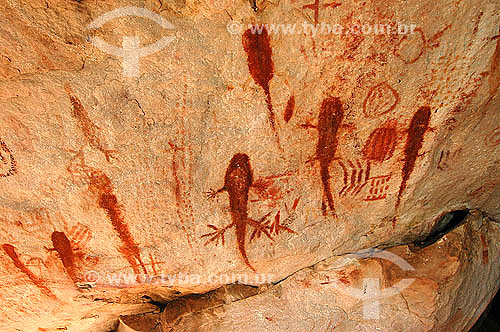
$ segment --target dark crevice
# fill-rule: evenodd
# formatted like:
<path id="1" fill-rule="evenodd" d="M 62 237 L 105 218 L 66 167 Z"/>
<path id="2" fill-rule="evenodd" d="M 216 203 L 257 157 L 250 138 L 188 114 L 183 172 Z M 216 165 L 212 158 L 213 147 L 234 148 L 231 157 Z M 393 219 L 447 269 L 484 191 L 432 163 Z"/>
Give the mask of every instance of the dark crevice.
<path id="1" fill-rule="evenodd" d="M 432 245 L 448 233 L 452 231 L 459 226 L 463 224 L 466 218 L 469 214 L 469 209 L 459 210 L 451 211 L 445 214 L 439 218 L 436 224 L 433 229 L 428 236 L 422 239 L 419 239 L 413 243 L 417 247 L 423 248 Z"/>
<path id="2" fill-rule="evenodd" d="M 152 299 L 151 297 L 147 295 L 143 295 L 141 298 L 147 301 L 145 302 L 148 303 L 149 303 L 157 307 L 161 311 L 159 312 L 163 312 L 168 303 L 164 302 L 158 301 Z"/>
<path id="3" fill-rule="evenodd" d="M 295 274 L 295 271 L 294 273 L 279 280 L 271 283 L 273 284 L 271 285 L 275 286 L 287 280 L 291 275 Z M 306 267 L 309 268 L 311 267 Z"/>

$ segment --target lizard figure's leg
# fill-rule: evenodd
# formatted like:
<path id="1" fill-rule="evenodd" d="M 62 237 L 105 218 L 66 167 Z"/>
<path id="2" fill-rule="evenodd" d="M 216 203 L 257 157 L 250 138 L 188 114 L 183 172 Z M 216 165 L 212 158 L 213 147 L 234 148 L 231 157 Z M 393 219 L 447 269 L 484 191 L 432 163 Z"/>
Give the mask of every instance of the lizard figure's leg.
<path id="1" fill-rule="evenodd" d="M 104 155 L 108 163 L 109 162 L 113 159 L 119 160 L 118 159 L 114 154 L 118 152 L 116 150 L 104 149 L 100 147 L 99 148 L 99 149 Z"/>
<path id="2" fill-rule="evenodd" d="M 226 230 L 236 225 L 235 223 L 232 223 L 227 226 L 223 228 L 219 228 L 215 226 L 210 224 L 206 226 L 214 230 L 213 232 L 202 235 L 201 238 L 206 237 L 210 237 L 206 243 L 207 244 L 214 241 L 217 246 L 220 238 L 223 246 L 224 246 L 225 242 L 224 234 Z"/>
<path id="3" fill-rule="evenodd" d="M 226 189 L 227 188 L 223 187 L 217 190 L 210 189 L 207 193 L 206 191 L 205 194 L 206 194 L 208 199 L 213 199 L 220 193 L 226 191 Z"/>
<path id="4" fill-rule="evenodd" d="M 279 210 L 275 217 L 275 220 L 271 226 L 270 231 L 271 229 L 271 235 L 274 231 L 275 234 L 279 234 L 281 231 L 285 231 L 289 233 L 296 234 L 296 232 L 284 225 L 280 224 L 280 213 Z"/>
<path id="5" fill-rule="evenodd" d="M 263 232 L 269 239 L 273 240 L 269 232 L 270 226 L 268 225 L 270 221 L 264 222 L 271 213 L 270 211 L 269 213 L 264 216 L 259 220 L 257 221 L 250 218 L 247 219 L 247 224 L 252 226 L 255 228 L 250 238 L 250 241 L 255 237 L 259 238 Z"/>

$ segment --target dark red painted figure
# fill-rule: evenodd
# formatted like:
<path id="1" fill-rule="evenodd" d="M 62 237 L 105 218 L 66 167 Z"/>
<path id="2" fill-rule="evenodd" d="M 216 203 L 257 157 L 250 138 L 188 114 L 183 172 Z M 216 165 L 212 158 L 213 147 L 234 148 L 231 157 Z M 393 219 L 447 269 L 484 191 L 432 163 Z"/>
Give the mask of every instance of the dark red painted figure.
<path id="1" fill-rule="evenodd" d="M 316 148 L 316 158 L 319 160 L 321 180 L 323 185 L 324 192 L 329 208 L 335 216 L 335 209 L 330 184 L 330 178 L 329 167 L 334 158 L 337 149 L 338 141 L 338 132 L 344 117 L 343 107 L 341 101 L 335 97 L 328 97 L 323 100 L 320 110 L 317 128 L 319 136 Z"/>
<path id="2" fill-rule="evenodd" d="M 132 235 L 123 215 L 122 207 L 119 203 L 116 195 L 114 192 L 114 187 L 110 179 L 102 170 L 87 166 L 84 162 L 83 155 L 80 151 L 75 158 L 80 159 L 80 163 L 72 162 L 68 168 L 69 172 L 74 175 L 78 175 L 88 186 L 90 191 L 97 196 L 97 205 L 104 210 L 114 229 L 122 242 L 122 246 L 118 249 L 123 256 L 129 263 L 136 275 L 140 273 L 139 266 L 144 273 L 148 273 L 142 260 L 140 250 Z"/>
<path id="3" fill-rule="evenodd" d="M 295 107 L 295 99 L 294 95 L 291 95 L 287 103 L 284 113 L 284 118 L 285 122 L 289 122 L 293 115 Z"/>
<path id="4" fill-rule="evenodd" d="M 123 245 L 119 250 L 128 261 L 135 273 L 139 273 L 138 263 L 140 265 L 144 273 L 148 274 L 144 264 L 142 261 L 139 247 L 135 242 L 127 224 L 123 217 L 122 211 L 116 196 L 113 191 L 112 183 L 108 176 L 98 169 L 97 171 L 91 172 L 90 187 L 98 193 L 98 206 L 104 210 L 110 220 L 113 227 L 121 240 Z"/>
<path id="5" fill-rule="evenodd" d="M 260 86 L 263 89 L 266 96 L 266 101 L 268 109 L 268 117 L 272 131 L 276 138 L 279 146 L 279 138 L 276 131 L 276 117 L 273 109 L 270 91 L 270 82 L 274 75 L 274 64 L 272 58 L 272 49 L 270 44 L 270 40 L 267 29 L 264 27 L 256 27 L 253 29 L 247 29 L 242 37 L 243 48 L 247 54 L 247 59 L 249 72 L 256 84 Z"/>
<path id="6" fill-rule="evenodd" d="M 69 97 L 72 105 L 72 114 L 76 121 L 77 120 L 80 128 L 85 138 L 88 142 L 90 146 L 103 153 L 107 161 L 109 162 L 111 158 L 114 158 L 113 154 L 117 151 L 106 149 L 104 148 L 99 136 L 98 127 L 92 121 L 88 113 L 84 107 L 80 100 L 73 92 L 70 86 L 67 83 L 65 86 L 65 90 Z"/>
<path id="7" fill-rule="evenodd" d="M 419 151 L 422 146 L 425 134 L 429 127 L 431 111 L 429 106 L 422 106 L 415 114 L 411 120 L 410 125 L 407 131 L 407 140 L 404 152 L 405 157 L 402 172 L 402 179 L 396 202 L 396 210 L 399 208 L 402 195 L 406 187 L 411 174 L 414 169 L 416 160 L 419 155 Z"/>
<path id="8" fill-rule="evenodd" d="M 71 278 L 74 283 L 78 282 L 78 277 L 77 279 L 76 272 L 74 254 L 71 245 L 70 241 L 67 237 L 64 232 L 54 231 L 51 236 L 51 240 L 53 245 L 53 249 L 57 252 L 61 260 L 67 274 Z"/>
<path id="9" fill-rule="evenodd" d="M 233 156 L 227 169 L 224 180 L 224 186 L 219 190 L 209 192 L 209 198 L 213 198 L 219 193 L 226 191 L 229 195 L 229 199 L 232 223 L 225 227 L 220 229 L 213 225 L 206 225 L 215 231 L 201 236 L 203 237 L 211 237 L 208 242 L 216 241 L 216 245 L 220 237 L 222 241 L 222 245 L 224 245 L 224 234 L 227 229 L 234 227 L 239 251 L 246 265 L 255 272 L 255 268 L 250 263 L 246 251 L 246 239 L 247 225 L 253 226 L 257 231 L 256 236 L 263 232 L 271 239 L 267 226 L 263 225 L 263 221 L 270 215 L 268 214 L 258 221 L 252 219 L 248 217 L 248 193 L 253 181 L 253 173 L 250 164 L 249 158 L 246 154 L 238 153 Z"/>
<path id="10" fill-rule="evenodd" d="M 24 263 L 22 263 L 18 255 L 15 247 L 9 244 L 2 244 L 2 248 L 12 261 L 15 266 L 28 277 L 35 286 L 40 289 L 43 294 L 54 299 L 57 299 L 50 289 L 47 288 L 42 280 L 33 274 Z"/>

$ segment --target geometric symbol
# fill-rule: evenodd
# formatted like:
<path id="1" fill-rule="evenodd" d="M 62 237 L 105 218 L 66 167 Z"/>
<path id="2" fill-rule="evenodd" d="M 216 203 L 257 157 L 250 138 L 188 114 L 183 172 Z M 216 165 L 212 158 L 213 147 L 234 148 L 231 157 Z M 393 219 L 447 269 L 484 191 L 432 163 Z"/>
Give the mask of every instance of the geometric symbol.
<path id="1" fill-rule="evenodd" d="M 370 178 L 370 185 L 371 187 L 369 191 L 370 195 L 369 195 L 363 200 L 368 201 L 373 201 L 378 200 L 385 199 L 387 194 L 386 193 L 389 187 L 387 184 L 390 180 L 391 178 L 391 174 L 390 174 L 388 175 L 387 175 L 375 177 Z"/>
<path id="2" fill-rule="evenodd" d="M 363 104 L 363 111 L 365 115 L 370 118 L 374 118 L 389 112 L 393 110 L 399 100 L 399 96 L 397 92 L 390 86 L 386 82 L 382 82 L 371 89 Z"/>

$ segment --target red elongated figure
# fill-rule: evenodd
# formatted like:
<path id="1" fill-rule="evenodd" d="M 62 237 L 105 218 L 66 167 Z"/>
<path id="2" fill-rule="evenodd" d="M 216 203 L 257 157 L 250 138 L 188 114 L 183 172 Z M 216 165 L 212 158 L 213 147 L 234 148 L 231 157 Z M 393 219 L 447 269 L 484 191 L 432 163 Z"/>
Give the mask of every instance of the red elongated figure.
<path id="1" fill-rule="evenodd" d="M 71 245 L 70 241 L 67 237 L 64 232 L 54 231 L 51 236 L 51 239 L 54 249 L 58 254 L 62 262 L 66 272 L 71 279 L 74 283 L 78 282 L 75 265 L 74 254 Z"/>
<path id="2" fill-rule="evenodd" d="M 209 192 L 209 197 L 213 198 L 217 194 L 225 191 L 229 194 L 229 199 L 232 223 L 225 227 L 220 229 L 213 225 L 207 226 L 215 231 L 201 237 L 211 237 L 208 242 L 215 241 L 217 242 L 220 237 L 224 246 L 224 234 L 227 229 L 234 227 L 236 236 L 238 249 L 244 262 L 251 270 L 256 271 L 249 261 L 246 250 L 246 241 L 247 225 L 253 226 L 257 232 L 256 234 L 264 233 L 270 238 L 268 227 L 262 224 L 269 214 L 257 221 L 248 217 L 248 193 L 253 181 L 253 174 L 248 155 L 241 153 L 237 153 L 232 158 L 225 174 L 224 181 L 224 185 L 220 190 Z"/>
<path id="3" fill-rule="evenodd" d="M 54 299 L 57 299 L 50 289 L 47 288 L 43 281 L 39 278 L 32 272 L 28 268 L 24 263 L 22 263 L 18 255 L 17 250 L 13 245 L 7 244 L 2 244 L 2 248 L 12 261 L 16 268 L 23 272 L 40 291 L 45 295 Z"/>
<path id="4" fill-rule="evenodd" d="M 270 82 L 274 75 L 274 64 L 272 58 L 272 49 L 270 44 L 270 40 L 268 32 L 265 26 L 255 26 L 246 30 L 242 37 L 243 48 L 247 54 L 247 60 L 249 72 L 256 84 L 260 86 L 263 89 L 266 96 L 266 102 L 268 109 L 268 117 L 272 131 L 277 140 L 278 145 L 280 145 L 278 136 L 276 130 L 276 117 L 273 109 L 270 91 Z"/>
<path id="5" fill-rule="evenodd" d="M 320 110 L 317 129 L 319 134 L 316 149 L 316 156 L 319 161 L 321 179 L 323 186 L 324 195 L 327 199 L 328 205 L 333 214 L 335 215 L 335 211 L 332 193 L 330 183 L 330 176 L 329 167 L 334 158 L 337 149 L 338 141 L 338 132 L 344 118 L 344 114 L 341 101 L 335 97 L 328 97 L 323 100 Z"/>
<path id="6" fill-rule="evenodd" d="M 286 106 L 284 113 L 284 118 L 285 122 L 289 122 L 293 115 L 293 114 L 295 107 L 295 98 L 293 94 L 289 99 Z"/>
<path id="7" fill-rule="evenodd" d="M 429 106 L 423 106 L 416 112 L 411 120 L 410 125 L 407 131 L 407 140 L 404 152 L 405 157 L 402 172 L 402 179 L 396 202 L 396 209 L 398 209 L 400 205 L 402 195 L 407 186 L 407 182 L 409 179 L 411 174 L 414 169 L 417 157 L 422 146 L 425 134 L 429 127 L 431 111 Z"/>

